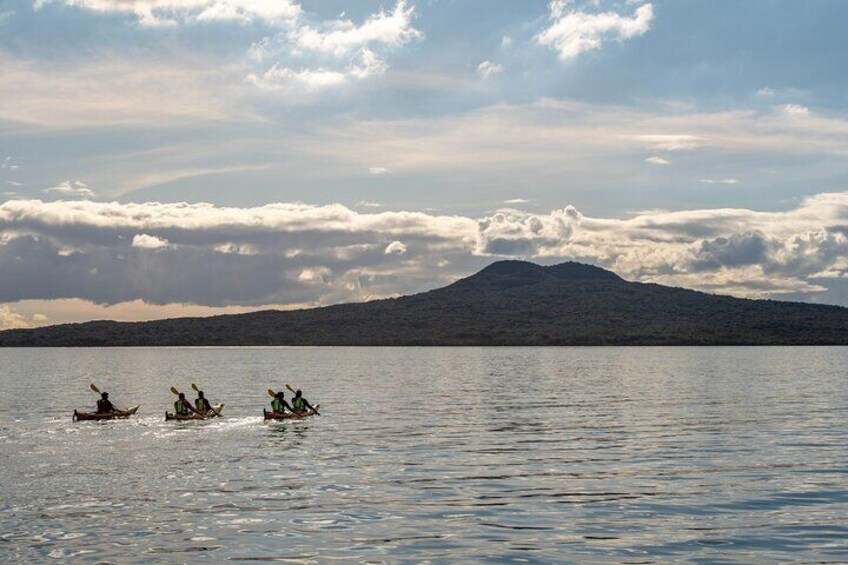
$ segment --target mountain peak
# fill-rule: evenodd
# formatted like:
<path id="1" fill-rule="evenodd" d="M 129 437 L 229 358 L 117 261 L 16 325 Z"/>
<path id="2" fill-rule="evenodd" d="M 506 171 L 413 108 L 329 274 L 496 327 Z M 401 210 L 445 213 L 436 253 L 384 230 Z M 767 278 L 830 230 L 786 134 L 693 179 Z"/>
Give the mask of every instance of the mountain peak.
<path id="1" fill-rule="evenodd" d="M 618 281 L 624 280 L 615 273 L 596 266 L 570 261 L 554 265 L 545 268 L 546 272 L 560 279 L 571 280 L 595 280 Z"/>
<path id="2" fill-rule="evenodd" d="M 531 262 L 515 260 L 504 260 L 492 263 L 477 273 L 463 280 L 478 282 L 495 282 L 504 283 L 509 286 L 517 286 L 523 284 L 530 284 L 552 279 L 567 281 L 622 281 L 620 277 L 614 273 L 601 268 L 576 262 L 567 262 L 546 267 Z"/>

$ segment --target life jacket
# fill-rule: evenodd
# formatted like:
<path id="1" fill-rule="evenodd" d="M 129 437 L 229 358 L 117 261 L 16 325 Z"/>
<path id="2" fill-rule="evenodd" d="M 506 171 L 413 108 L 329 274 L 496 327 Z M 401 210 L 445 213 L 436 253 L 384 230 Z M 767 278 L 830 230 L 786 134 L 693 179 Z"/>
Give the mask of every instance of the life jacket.
<path id="1" fill-rule="evenodd" d="M 274 397 L 271 404 L 273 412 L 278 413 L 282 413 L 284 412 L 284 408 L 283 404 L 279 399 L 275 398 Z"/>
<path id="2" fill-rule="evenodd" d="M 306 409 L 306 405 L 305 400 L 301 397 L 295 397 L 292 401 L 292 407 L 296 410 L 301 411 Z"/>
<path id="3" fill-rule="evenodd" d="M 205 412 L 209 410 L 210 406 L 205 398 L 199 398 L 195 400 L 196 408 L 196 409 L 201 412 Z"/>
<path id="4" fill-rule="evenodd" d="M 110 413 L 113 409 L 110 401 L 102 399 L 97 401 L 97 413 Z"/>
<path id="5" fill-rule="evenodd" d="M 179 415 L 187 415 L 189 411 L 188 410 L 186 406 L 184 405 L 182 400 L 177 400 L 174 404 L 175 413 Z"/>

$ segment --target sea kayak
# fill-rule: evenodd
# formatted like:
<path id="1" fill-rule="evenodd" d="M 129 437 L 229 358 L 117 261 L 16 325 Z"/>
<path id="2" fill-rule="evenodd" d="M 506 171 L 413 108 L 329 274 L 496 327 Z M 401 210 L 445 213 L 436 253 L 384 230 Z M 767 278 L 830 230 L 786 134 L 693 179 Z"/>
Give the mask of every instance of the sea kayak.
<path id="1" fill-rule="evenodd" d="M 224 402 L 220 404 L 216 404 L 212 406 L 212 410 L 206 415 L 200 415 L 195 413 L 191 413 L 188 415 L 179 415 L 168 412 L 166 412 L 165 419 L 166 421 L 177 420 L 203 420 L 213 418 L 219 416 L 225 405 Z"/>
<path id="2" fill-rule="evenodd" d="M 84 420 L 101 420 L 124 419 L 134 415 L 140 406 L 141 405 L 136 405 L 125 410 L 103 413 L 80 412 L 75 410 L 72 417 L 73 421 Z"/>
<path id="3" fill-rule="evenodd" d="M 299 420 L 307 418 L 313 414 L 310 412 L 298 413 L 294 413 L 288 412 L 284 413 L 270 412 L 265 409 L 263 409 L 264 420 Z M 320 409 L 320 404 L 315 406 L 316 409 Z"/>

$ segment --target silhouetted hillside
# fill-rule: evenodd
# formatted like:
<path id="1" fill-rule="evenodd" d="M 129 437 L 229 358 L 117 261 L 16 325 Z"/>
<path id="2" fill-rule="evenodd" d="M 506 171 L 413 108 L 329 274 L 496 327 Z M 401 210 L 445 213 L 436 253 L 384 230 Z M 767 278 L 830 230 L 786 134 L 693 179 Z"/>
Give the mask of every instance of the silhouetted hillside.
<path id="1" fill-rule="evenodd" d="M 0 346 L 307 345 L 672 345 L 765 344 L 848 344 L 848 308 L 766 300 L 746 300 L 657 285 L 628 282 L 606 270 L 573 262 L 547 267 L 519 261 L 502 261 L 444 288 L 401 298 L 296 311 L 266 311 L 247 314 L 128 323 L 103 321 L 0 332 Z"/>

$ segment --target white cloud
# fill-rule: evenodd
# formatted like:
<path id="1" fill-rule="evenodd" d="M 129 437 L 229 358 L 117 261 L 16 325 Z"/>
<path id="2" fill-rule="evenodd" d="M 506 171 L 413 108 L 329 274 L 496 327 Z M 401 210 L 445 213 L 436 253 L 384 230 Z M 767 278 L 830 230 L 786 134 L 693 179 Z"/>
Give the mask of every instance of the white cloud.
<path id="1" fill-rule="evenodd" d="M 522 204 L 530 202 L 530 200 L 529 199 L 521 198 L 511 198 L 513 199 L 508 199 L 503 201 L 504 204 Z"/>
<path id="2" fill-rule="evenodd" d="M 288 25 L 297 20 L 303 12 L 299 4 L 291 0 L 37 0 L 33 3 L 37 9 L 53 1 L 103 14 L 125 14 L 135 16 L 142 26 L 158 26 L 209 21 L 226 21 L 247 22 L 257 20 L 273 25 Z"/>
<path id="3" fill-rule="evenodd" d="M 312 91 L 340 87 L 355 81 L 382 76 L 389 66 L 384 57 L 387 51 L 424 37 L 412 24 L 416 7 L 407 4 L 406 0 L 399 0 L 391 11 L 382 10 L 367 17 L 364 22 L 358 25 L 347 19 L 329 20 L 313 24 L 300 22 L 289 29 L 255 43 L 251 48 L 250 53 L 253 59 L 261 63 L 270 59 L 278 61 L 263 73 L 252 73 L 247 76 L 249 82 L 261 87 L 277 89 L 299 84 Z M 294 61 L 307 61 L 295 66 Z"/>
<path id="4" fill-rule="evenodd" d="M 161 249 L 169 246 L 169 240 L 145 234 L 136 234 L 132 240 L 132 246 L 137 248 L 146 249 Z"/>
<path id="5" fill-rule="evenodd" d="M 671 161 L 658 156 L 651 156 L 647 158 L 646 157 L 645 162 L 653 165 L 664 166 L 670 165 Z"/>
<path id="6" fill-rule="evenodd" d="M 95 194 L 88 186 L 86 183 L 76 180 L 65 180 L 57 185 L 43 190 L 44 193 L 51 194 L 56 194 L 62 197 L 69 198 L 94 198 Z"/>
<path id="7" fill-rule="evenodd" d="M 769 98 L 775 96 L 775 91 L 771 88 L 767 86 L 764 86 L 757 90 L 756 95 L 762 98 Z"/>
<path id="8" fill-rule="evenodd" d="M 686 151 L 695 149 L 701 146 L 702 138 L 698 136 L 683 134 L 642 134 L 634 136 L 636 139 L 647 143 L 649 147 L 655 150 L 670 151 Z"/>
<path id="9" fill-rule="evenodd" d="M 738 184 L 740 181 L 734 178 L 724 178 L 722 179 L 701 179 L 700 183 L 709 184 L 718 184 L 731 185 Z"/>
<path id="10" fill-rule="evenodd" d="M 25 316 L 7 304 L 0 304 L 0 330 L 11 330 L 23 328 L 31 328 L 35 326 L 43 326 L 49 319 L 42 314 L 35 314 L 29 319 Z"/>
<path id="11" fill-rule="evenodd" d="M 388 168 L 382 167 L 369 167 L 369 174 L 376 176 L 386 175 L 390 172 Z"/>
<path id="12" fill-rule="evenodd" d="M 809 108 L 801 105 L 795 104 L 788 104 L 783 107 L 784 112 L 788 115 L 794 117 L 806 117 L 810 116 L 810 112 Z"/>
<path id="13" fill-rule="evenodd" d="M 513 40 L 510 36 L 504 35 L 502 38 L 501 42 L 501 46 L 505 48 L 509 48 L 513 46 L 514 41 Z"/>
<path id="14" fill-rule="evenodd" d="M 612 11 L 600 13 L 591 13 L 569 8 L 569 1 L 555 0 L 550 5 L 551 25 L 537 35 L 536 39 L 540 44 L 548 46 L 558 52 L 561 59 L 572 59 L 587 51 L 600 49 L 606 40 L 611 39 L 621 42 L 647 33 L 650 29 L 654 16 L 652 4 L 648 3 L 639 6 L 631 17 Z"/>
<path id="15" fill-rule="evenodd" d="M 384 254 L 389 255 L 402 255 L 406 253 L 408 248 L 403 242 L 396 240 L 387 245 L 384 251 Z"/>
<path id="16" fill-rule="evenodd" d="M 281 68 L 275 65 L 261 75 L 249 74 L 246 80 L 260 87 L 270 88 L 301 87 L 308 91 L 316 91 L 343 85 L 348 81 L 349 75 L 344 72 L 334 71 L 321 68 L 317 69 L 302 69 L 296 70 L 285 67 Z"/>
<path id="17" fill-rule="evenodd" d="M 408 43 L 424 35 L 411 24 L 416 10 L 413 5 L 407 6 L 406 0 L 398 0 L 393 10 L 389 12 L 383 10 L 368 17 L 360 26 L 349 20 L 339 20 L 324 22 L 319 26 L 301 25 L 287 34 L 292 45 L 299 50 L 331 54 L 340 58 L 346 55 L 372 45 L 380 45 L 395 47 Z"/>
<path id="18" fill-rule="evenodd" d="M 503 66 L 499 64 L 493 63 L 487 60 L 480 63 L 477 68 L 477 73 L 483 77 L 483 78 L 487 78 L 493 75 L 501 73 L 505 70 Z"/>
<path id="19" fill-rule="evenodd" d="M 382 204 L 378 202 L 370 201 L 359 201 L 356 205 L 357 207 L 372 208 L 381 208 Z"/>
<path id="20" fill-rule="evenodd" d="M 278 90 L 282 89 L 295 91 L 302 89 L 308 92 L 312 92 L 335 88 L 347 84 L 351 79 L 360 80 L 382 75 L 388 67 L 375 53 L 367 49 L 362 49 L 359 61 L 341 70 L 333 70 L 322 68 L 303 68 L 296 70 L 286 67 L 273 66 L 261 75 L 248 74 L 247 81 L 259 87 Z"/>

